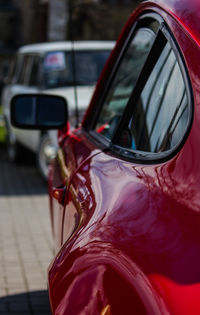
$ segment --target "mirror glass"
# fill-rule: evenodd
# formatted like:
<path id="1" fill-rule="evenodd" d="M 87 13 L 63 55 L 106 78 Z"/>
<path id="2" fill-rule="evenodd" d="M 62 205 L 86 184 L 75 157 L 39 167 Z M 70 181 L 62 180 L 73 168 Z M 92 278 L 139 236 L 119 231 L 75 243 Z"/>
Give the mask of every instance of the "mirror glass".
<path id="1" fill-rule="evenodd" d="M 67 120 L 67 104 L 65 99 L 61 97 L 57 96 L 45 95 L 39 95 L 18 95 L 13 98 L 11 105 L 11 121 L 13 125 L 19 128 L 37 129 L 38 128 L 53 129 L 57 129 L 62 127 L 66 124 Z"/>

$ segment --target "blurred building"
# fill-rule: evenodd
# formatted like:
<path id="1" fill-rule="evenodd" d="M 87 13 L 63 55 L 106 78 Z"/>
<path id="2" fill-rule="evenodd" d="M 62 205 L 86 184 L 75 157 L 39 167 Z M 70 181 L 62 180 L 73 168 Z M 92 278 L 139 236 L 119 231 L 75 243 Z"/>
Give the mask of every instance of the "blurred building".
<path id="1" fill-rule="evenodd" d="M 17 19 L 16 30 L 18 41 L 18 46 L 20 45 L 37 42 L 46 41 L 47 39 L 47 32 L 48 10 L 48 0 L 10 0 L 17 9 L 18 13 Z"/>
<path id="2" fill-rule="evenodd" d="M 132 5 L 134 1 L 135 2 L 137 1 L 129 0 L 99 0 L 99 2 L 107 4 L 116 5 L 122 5 L 120 6 L 128 5 Z"/>
<path id="3" fill-rule="evenodd" d="M 0 86 L 1 88 L 2 81 L 6 75 L 7 69 L 13 54 L 19 46 L 30 43 L 45 41 L 47 40 L 47 36 L 48 28 L 47 30 L 48 12 L 48 0 L 0 0 Z"/>
<path id="4" fill-rule="evenodd" d="M 120 31 L 128 16 L 132 11 L 132 10 L 140 0 L 55 0 L 49 0 L 49 10 L 48 33 L 48 40 L 53 41 L 73 38 L 79 40 L 93 40 L 116 39 Z"/>
<path id="5" fill-rule="evenodd" d="M 57 41 L 61 40 L 61 41 L 66 39 L 67 34 L 68 16 L 69 18 L 68 11 L 68 4 L 66 0 L 49 0 L 49 7 L 48 18 L 49 16 L 48 23 L 48 34 L 47 36 L 49 41 Z"/>
<path id="6" fill-rule="evenodd" d="M 0 3 L 0 92 L 2 91 L 1 90 L 4 78 L 6 76 L 9 64 L 9 61 L 13 54 L 13 53 L 17 46 L 16 30 L 18 11 L 16 6 L 9 0 L 1 0 Z"/>
<path id="7" fill-rule="evenodd" d="M 12 49 L 24 44 L 47 41 L 55 41 L 69 39 L 71 33 L 78 39 L 115 39 L 128 16 L 139 0 L 0 0 L 0 49 L 4 47 Z M 70 23 L 70 7 L 72 15 L 72 23 Z"/>
<path id="8" fill-rule="evenodd" d="M 72 21 L 68 20 L 67 35 L 70 38 L 70 33 L 74 39 L 114 40 L 117 38 L 122 28 L 128 17 L 136 6 L 142 0 L 68 0 L 68 4 L 72 9 Z"/>
<path id="9" fill-rule="evenodd" d="M 132 10 L 140 0 L 0 0 L 0 81 L 6 65 L 9 61 L 10 57 L 17 48 L 22 45 L 36 42 L 57 41 L 69 39 L 73 38 L 77 40 L 112 40 L 117 38 L 122 27 Z"/>
<path id="10" fill-rule="evenodd" d="M 7 51 L 11 49 L 11 47 L 16 45 L 15 30 L 15 26 L 17 23 L 17 9 L 11 0 L 1 0 L 0 3 L 0 50 L 3 51 Z"/>

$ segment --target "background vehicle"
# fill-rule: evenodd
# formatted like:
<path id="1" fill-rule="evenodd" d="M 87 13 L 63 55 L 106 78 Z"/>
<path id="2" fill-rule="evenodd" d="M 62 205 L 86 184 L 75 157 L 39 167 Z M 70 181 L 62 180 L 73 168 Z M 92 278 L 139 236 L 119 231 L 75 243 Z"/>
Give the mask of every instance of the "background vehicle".
<path id="1" fill-rule="evenodd" d="M 199 33 L 200 3 L 195 0 L 189 1 L 178 1 L 172 0 L 167 3 L 163 1 L 147 1 L 140 5 L 130 18 L 115 48 L 99 82 L 84 120 L 81 127 L 71 132 L 65 128 L 59 131 L 59 139 L 60 149 L 49 174 L 49 188 L 52 223 L 56 246 L 59 250 L 49 269 L 49 294 L 53 314 L 121 314 L 174 314 L 172 315 L 200 314 L 200 274 L 199 270 L 200 256 L 200 169 L 199 158 L 200 136 L 199 113 L 200 103 L 199 92 L 200 66 L 199 62 L 200 52 Z M 20 112 L 20 98 L 13 100 L 13 123 L 19 122 Z M 51 122 L 55 127 L 54 115 L 42 123 L 45 128 Z M 63 127 L 63 113 L 60 105 L 60 116 L 56 121 Z M 31 125 L 36 128 L 41 122 L 33 121 Z M 28 101 L 37 100 L 35 95 Z"/>
<path id="2" fill-rule="evenodd" d="M 55 156 L 57 147 L 57 137 L 56 132 L 48 131 L 27 131 L 15 129 L 11 126 L 9 118 L 10 112 L 10 101 L 13 96 L 20 93 L 37 93 L 41 92 L 64 96 L 67 100 L 69 111 L 69 117 L 72 128 L 77 124 L 77 111 L 76 104 L 78 107 L 78 115 L 81 120 L 88 105 L 97 80 L 106 61 L 114 45 L 114 42 L 104 41 L 88 41 L 83 42 L 76 42 L 73 44 L 70 42 L 61 42 L 38 44 L 28 45 L 20 48 L 15 57 L 12 64 L 6 86 L 3 90 L 1 103 L 3 107 L 3 112 L 7 129 L 7 139 L 8 155 L 10 160 L 17 162 L 26 159 L 23 148 L 27 148 L 37 154 L 38 167 L 43 177 L 47 179 L 49 161 Z M 74 89 L 75 85 L 77 88 L 76 92 Z"/>

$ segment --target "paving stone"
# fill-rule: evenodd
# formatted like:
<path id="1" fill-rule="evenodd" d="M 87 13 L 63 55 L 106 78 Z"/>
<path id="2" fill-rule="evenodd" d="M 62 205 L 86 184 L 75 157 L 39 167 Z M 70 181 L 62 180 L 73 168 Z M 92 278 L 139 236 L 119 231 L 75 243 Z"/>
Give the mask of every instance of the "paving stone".
<path id="1" fill-rule="evenodd" d="M 0 171 L 1 175 L 0 182 L 0 315 L 29 315 L 40 314 L 45 315 L 50 314 L 47 289 L 47 269 L 49 264 L 53 257 L 53 245 L 51 233 L 51 228 L 49 215 L 47 189 L 46 185 L 40 178 L 34 165 L 17 166 L 10 164 L 7 160 L 4 148 L 0 147 Z"/>

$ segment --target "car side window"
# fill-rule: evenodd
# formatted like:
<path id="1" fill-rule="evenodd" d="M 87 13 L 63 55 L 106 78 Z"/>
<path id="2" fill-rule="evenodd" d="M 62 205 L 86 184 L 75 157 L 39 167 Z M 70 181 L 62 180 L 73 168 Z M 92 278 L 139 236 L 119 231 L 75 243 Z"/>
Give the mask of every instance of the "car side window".
<path id="1" fill-rule="evenodd" d="M 121 146 L 120 154 L 129 154 L 139 153 L 140 157 L 146 157 L 145 153 L 160 153 L 173 150 L 182 142 L 190 123 L 191 111 L 190 107 L 191 97 L 188 86 L 187 77 L 181 58 L 172 38 L 165 26 L 160 24 L 159 28 L 156 34 L 146 28 L 139 28 L 135 33 L 132 41 L 122 58 L 121 62 L 105 97 L 95 127 L 95 132 L 102 135 L 114 143 L 117 150 Z"/>
<path id="2" fill-rule="evenodd" d="M 111 139 L 115 131 L 119 121 L 135 86 L 138 78 L 144 65 L 149 53 L 151 49 L 156 36 L 152 28 L 145 27 L 141 27 L 134 32 L 134 36 L 130 43 L 128 48 L 124 54 L 123 59 L 118 68 L 113 81 L 106 96 L 99 116 L 95 128 L 95 130 L 105 136 L 106 138 Z"/>
<path id="3" fill-rule="evenodd" d="M 136 150 L 155 153 L 169 150 L 173 147 L 176 146 L 182 137 L 187 126 L 189 114 L 188 111 L 188 99 L 185 85 L 181 71 L 175 55 L 168 41 L 165 46 L 139 96 L 136 104 L 133 104 L 133 112 L 128 123 L 124 126 L 123 130 L 127 130 L 131 139 L 128 144 L 129 148 Z"/>

